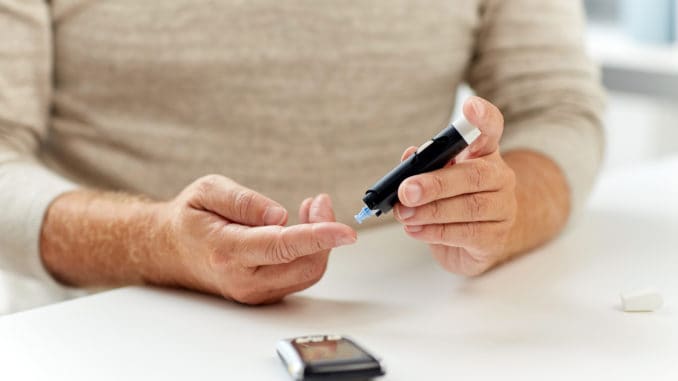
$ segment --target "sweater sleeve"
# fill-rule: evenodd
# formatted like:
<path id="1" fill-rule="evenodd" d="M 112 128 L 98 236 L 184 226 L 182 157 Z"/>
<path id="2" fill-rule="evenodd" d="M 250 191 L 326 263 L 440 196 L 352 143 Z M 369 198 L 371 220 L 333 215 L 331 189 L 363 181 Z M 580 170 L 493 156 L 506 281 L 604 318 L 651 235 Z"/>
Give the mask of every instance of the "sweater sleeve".
<path id="1" fill-rule="evenodd" d="M 43 0 L 0 0 L 0 204 L 2 208 L 0 215 L 0 268 L 13 273 L 38 279 L 55 287 L 59 287 L 41 263 L 39 248 L 39 236 L 44 215 L 50 203 L 59 195 L 77 186 L 42 166 L 37 158 L 41 143 L 47 134 L 52 86 L 52 72 L 51 24 L 48 3 Z"/>
<path id="2" fill-rule="evenodd" d="M 604 106 L 604 94 L 600 84 L 598 70 L 586 56 L 583 37 L 585 25 L 583 9 L 579 1 L 507 0 L 486 0 L 481 5 L 481 23 L 477 33 L 476 50 L 467 74 L 467 81 L 476 93 L 497 105 L 505 116 L 505 130 L 501 145 L 502 152 L 525 149 L 541 153 L 552 159 L 562 170 L 570 187 L 572 215 L 577 215 L 584 205 L 594 181 L 601 161 L 604 143 L 601 118 Z"/>

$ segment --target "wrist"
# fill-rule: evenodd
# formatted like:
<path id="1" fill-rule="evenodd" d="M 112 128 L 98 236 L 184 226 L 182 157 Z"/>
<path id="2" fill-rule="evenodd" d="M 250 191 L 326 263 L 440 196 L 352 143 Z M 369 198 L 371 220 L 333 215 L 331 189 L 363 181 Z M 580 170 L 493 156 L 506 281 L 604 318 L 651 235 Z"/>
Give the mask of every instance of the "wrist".
<path id="1" fill-rule="evenodd" d="M 568 184 L 560 168 L 549 158 L 540 153 L 524 150 L 507 152 L 503 158 L 516 174 L 516 187 L 515 191 L 517 206 L 515 221 L 511 229 L 505 252 L 507 258 L 520 254 L 537 247 L 548 241 L 560 232 L 565 225 L 569 216 L 570 206 L 570 196 Z"/>
<path id="2" fill-rule="evenodd" d="M 170 266 L 162 262 L 160 267 L 154 261 L 155 252 L 162 250 L 156 247 L 158 230 L 154 221 L 160 204 L 144 198 L 117 193 L 107 193 L 82 189 L 61 195 L 48 208 L 42 225 L 40 241 L 41 256 L 46 268 L 56 279 L 66 284 L 77 286 L 118 286 L 146 282 L 152 279 L 166 279 Z"/>
<path id="3" fill-rule="evenodd" d="M 136 226 L 129 232 L 130 236 L 128 240 L 129 246 L 126 251 L 130 262 L 135 264 L 140 280 L 144 283 L 163 286 L 175 286 L 185 284 L 184 277 L 183 264 L 178 252 L 174 236 L 171 231 L 171 221 L 166 214 L 169 207 L 168 202 L 153 202 L 145 204 L 137 210 L 134 223 L 129 225 Z"/>
<path id="4" fill-rule="evenodd" d="M 128 252 L 134 261 L 135 252 L 139 252 L 137 260 L 140 277 L 143 283 L 161 286 L 183 287 L 210 293 L 217 293 L 205 278 L 202 263 L 191 256 L 191 250 L 182 249 L 186 242 L 182 242 L 182 232 L 176 227 L 175 220 L 177 215 L 182 213 L 176 209 L 176 205 L 173 200 L 169 202 L 157 202 L 146 205 L 137 217 L 138 221 L 146 228 L 140 229 L 142 235 L 132 238 L 129 242 L 141 242 L 145 243 L 143 250 L 130 249 Z"/>

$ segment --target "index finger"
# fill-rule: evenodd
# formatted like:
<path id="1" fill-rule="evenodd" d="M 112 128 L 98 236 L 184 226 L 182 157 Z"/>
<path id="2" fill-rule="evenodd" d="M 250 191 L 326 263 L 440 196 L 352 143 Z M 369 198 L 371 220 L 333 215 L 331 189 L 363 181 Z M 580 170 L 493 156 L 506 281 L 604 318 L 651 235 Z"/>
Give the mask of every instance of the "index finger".
<path id="1" fill-rule="evenodd" d="M 476 96 L 472 96 L 463 104 L 463 111 L 464 115 L 469 122 L 480 129 L 481 135 L 472 143 L 468 149 L 468 156 L 471 158 L 485 156 L 497 151 L 500 139 L 503 133 L 504 123 L 504 119 L 500 110 L 490 102 L 482 98 Z"/>
<path id="2" fill-rule="evenodd" d="M 216 175 L 209 175 L 200 179 L 193 184 L 195 191 L 189 200 L 190 207 L 205 210 L 221 216 L 228 220 L 236 222 L 240 224 L 253 226 L 266 225 L 284 225 L 287 220 L 287 211 L 278 203 L 225 177 Z"/>
<path id="3" fill-rule="evenodd" d="M 356 232 L 348 226 L 337 222 L 317 222 L 286 227 L 276 226 L 245 227 L 241 225 L 229 224 L 226 228 L 237 243 L 230 248 L 239 255 L 239 260 L 245 267 L 251 267 L 289 263 L 299 258 L 334 248 L 340 246 L 352 244 L 356 241 Z"/>

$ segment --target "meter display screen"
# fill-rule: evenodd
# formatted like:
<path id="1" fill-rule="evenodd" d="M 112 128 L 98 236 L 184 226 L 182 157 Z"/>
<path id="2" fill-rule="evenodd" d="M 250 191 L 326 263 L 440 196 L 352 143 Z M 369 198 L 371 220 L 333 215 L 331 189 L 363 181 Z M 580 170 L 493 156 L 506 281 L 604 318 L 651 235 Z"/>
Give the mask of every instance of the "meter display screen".
<path id="1" fill-rule="evenodd" d="M 371 357 L 351 342 L 343 338 L 338 340 L 325 340 L 317 342 L 306 342 L 302 343 L 296 342 L 293 344 L 305 362 L 310 362 L 342 360 L 361 361 L 371 360 Z"/>

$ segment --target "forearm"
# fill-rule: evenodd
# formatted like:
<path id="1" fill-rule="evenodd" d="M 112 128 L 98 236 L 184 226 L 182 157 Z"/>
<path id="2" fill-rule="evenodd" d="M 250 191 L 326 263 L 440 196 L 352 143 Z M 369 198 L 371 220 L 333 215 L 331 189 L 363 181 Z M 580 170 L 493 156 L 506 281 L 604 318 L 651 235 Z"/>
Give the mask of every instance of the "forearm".
<path id="1" fill-rule="evenodd" d="M 40 252 L 44 265 L 53 276 L 62 283 L 74 286 L 114 286 L 147 282 L 159 283 L 164 281 L 162 267 L 154 247 L 160 238 L 154 221 L 158 203 L 137 197 L 120 194 L 80 190 L 59 196 L 48 208 L 42 227 L 40 241 Z"/>
<path id="2" fill-rule="evenodd" d="M 569 187 L 562 171 L 552 160 L 541 154 L 532 151 L 522 150 L 515 150 L 503 155 L 505 162 L 512 168 L 516 175 L 516 196 L 518 208 L 515 222 L 511 231 L 506 249 L 507 258 L 520 254 L 539 246 L 554 237 L 565 225 L 570 213 L 571 204 Z"/>

